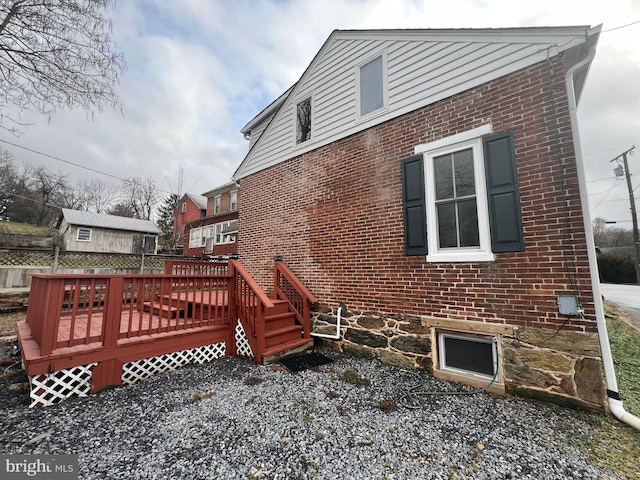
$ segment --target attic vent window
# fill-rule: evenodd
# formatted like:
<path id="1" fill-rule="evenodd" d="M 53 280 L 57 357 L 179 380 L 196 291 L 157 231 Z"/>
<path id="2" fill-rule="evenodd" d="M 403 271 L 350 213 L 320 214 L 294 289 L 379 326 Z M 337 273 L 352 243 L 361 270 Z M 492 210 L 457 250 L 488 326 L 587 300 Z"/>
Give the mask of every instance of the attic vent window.
<path id="1" fill-rule="evenodd" d="M 497 345 L 493 338 L 486 338 L 448 333 L 438 332 L 439 368 L 442 370 L 488 379 L 490 380 L 496 376 L 496 381 L 500 381 L 495 370 L 498 368 L 497 361 Z"/>
<path id="2" fill-rule="evenodd" d="M 359 81 L 358 85 L 359 89 L 359 98 L 360 106 L 359 115 L 364 116 L 381 109 L 385 106 L 384 57 L 379 55 L 378 57 L 359 67 L 358 72 Z"/>
<path id="3" fill-rule="evenodd" d="M 80 227 L 77 231 L 77 241 L 81 241 L 90 242 L 91 240 L 92 230 L 88 228 L 84 228 Z"/>
<path id="4" fill-rule="evenodd" d="M 311 139 L 311 127 L 312 129 L 311 120 L 311 97 L 309 97 L 296 104 L 296 144 L 300 144 Z"/>

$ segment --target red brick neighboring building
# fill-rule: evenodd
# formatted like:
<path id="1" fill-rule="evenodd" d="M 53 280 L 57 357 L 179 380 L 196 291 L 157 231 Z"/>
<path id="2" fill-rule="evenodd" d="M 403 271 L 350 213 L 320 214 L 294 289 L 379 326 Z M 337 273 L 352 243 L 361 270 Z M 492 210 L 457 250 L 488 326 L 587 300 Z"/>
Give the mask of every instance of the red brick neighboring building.
<path id="1" fill-rule="evenodd" d="M 206 200 L 206 207 L 204 216 L 188 223 L 186 230 L 188 232 L 184 250 L 184 256 L 200 257 L 205 256 L 222 257 L 237 253 L 237 245 L 236 241 L 238 230 L 237 186 L 236 182 L 231 182 L 204 193 L 203 196 Z"/>
<path id="2" fill-rule="evenodd" d="M 189 223 L 206 216 L 207 198 L 201 195 L 186 193 L 180 200 L 177 210 L 174 214 L 173 231 L 173 238 L 177 240 L 177 245 L 179 249 L 183 249 L 188 245 L 189 235 Z"/>
<path id="3" fill-rule="evenodd" d="M 463 30 L 334 31 L 295 86 L 248 123 L 241 132 L 250 140 L 250 151 L 234 175 L 241 192 L 239 256 L 242 262 L 265 289 L 271 284 L 271 257 L 279 254 L 321 302 L 312 328 L 321 333 L 335 333 L 336 316 L 342 316 L 341 337 L 331 345 L 341 351 L 378 358 L 390 364 L 427 368 L 439 377 L 499 392 L 508 391 L 601 409 L 606 399 L 592 282 L 585 229 L 589 214 L 583 210 L 578 179 L 581 167 L 576 151 L 577 126 L 571 112 L 580 96 L 600 30 L 587 27 Z"/>

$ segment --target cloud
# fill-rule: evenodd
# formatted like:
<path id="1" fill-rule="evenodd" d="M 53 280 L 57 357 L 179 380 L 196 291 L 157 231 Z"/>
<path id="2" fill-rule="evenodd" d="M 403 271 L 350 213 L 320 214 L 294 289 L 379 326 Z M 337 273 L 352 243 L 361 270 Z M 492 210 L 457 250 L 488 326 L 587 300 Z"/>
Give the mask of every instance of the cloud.
<path id="1" fill-rule="evenodd" d="M 463 0 L 455 2 L 408 0 L 250 0 L 140 0 L 133 2 L 117 2 L 113 11 L 113 37 L 129 66 L 118 85 L 124 111 L 106 110 L 89 119 L 84 111 L 58 112 L 49 119 L 29 116 L 35 123 L 19 139 L 7 138 L 22 145 L 118 176 L 152 176 L 163 190 L 200 193 L 227 182 L 249 147 L 238 130 L 300 77 L 333 29 L 416 28 L 471 28 L 595 24 L 604 23 L 604 30 L 640 20 L 640 1 L 611 0 L 602 5 L 596 2 L 544 0 L 516 3 L 511 0 Z M 602 34 L 579 110 L 588 179 L 592 180 L 612 175 L 608 161 L 633 143 L 640 144 L 637 112 L 640 108 L 637 86 L 640 79 L 640 24 Z M 12 148 L 15 157 L 37 165 L 45 163 L 53 169 L 67 172 L 71 181 L 96 176 L 91 172 Z M 623 202 L 605 202 L 599 208 L 607 208 L 617 216 L 630 216 Z M 595 193 L 609 188 L 606 183 L 589 183 Z M 184 185 L 178 185 L 180 167 L 184 170 Z"/>

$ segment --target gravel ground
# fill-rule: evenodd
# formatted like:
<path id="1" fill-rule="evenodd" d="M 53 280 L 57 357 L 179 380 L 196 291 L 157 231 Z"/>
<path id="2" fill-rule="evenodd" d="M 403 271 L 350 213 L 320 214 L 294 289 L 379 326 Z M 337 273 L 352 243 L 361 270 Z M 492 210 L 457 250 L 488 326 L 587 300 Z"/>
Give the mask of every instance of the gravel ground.
<path id="1" fill-rule="evenodd" d="M 0 388 L 0 453 L 5 454 L 51 454 L 72 453 L 79 454 L 80 478 L 141 479 L 440 479 L 607 479 L 622 478 L 589 465 L 575 446 L 575 438 L 589 435 L 589 414 L 519 398 L 488 395 L 438 395 L 421 397 L 419 408 L 412 409 L 402 406 L 408 388 L 424 381 L 423 389 L 448 392 L 461 390 L 461 386 L 437 380 L 427 375 L 383 365 L 377 362 L 322 352 L 333 357 L 334 363 L 291 375 L 278 366 L 260 366 L 241 358 L 226 358 L 205 365 L 156 376 L 136 385 L 105 390 L 95 395 L 44 408 L 29 409 L 26 390 L 9 390 L 5 380 Z M 12 375 L 11 384 L 21 380 Z"/>

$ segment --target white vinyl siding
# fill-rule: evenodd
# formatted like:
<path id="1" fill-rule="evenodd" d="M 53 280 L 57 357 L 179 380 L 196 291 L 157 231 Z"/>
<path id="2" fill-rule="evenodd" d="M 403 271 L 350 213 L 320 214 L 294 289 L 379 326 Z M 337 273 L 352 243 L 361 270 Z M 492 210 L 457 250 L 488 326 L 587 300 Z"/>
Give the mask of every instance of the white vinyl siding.
<path id="1" fill-rule="evenodd" d="M 498 30 L 473 33 L 459 33 L 454 31 L 421 33 L 417 32 L 380 34 L 370 33 L 371 38 L 348 32 L 339 32 L 326 44 L 305 73 L 237 171 L 234 178 L 238 179 L 288 159 L 373 126 L 544 60 L 549 56 L 584 41 L 584 30 L 574 29 L 561 30 L 507 29 L 505 33 Z M 360 118 L 357 110 L 356 66 L 384 51 L 386 55 L 387 106 L 383 113 Z M 295 104 L 311 93 L 313 97 L 313 131 L 311 139 L 298 145 L 291 141 L 295 137 L 294 112 Z"/>

